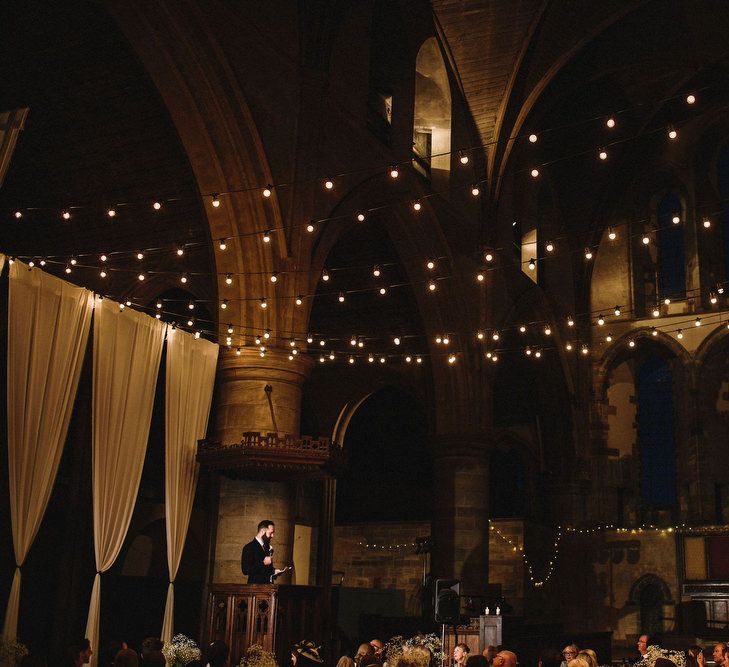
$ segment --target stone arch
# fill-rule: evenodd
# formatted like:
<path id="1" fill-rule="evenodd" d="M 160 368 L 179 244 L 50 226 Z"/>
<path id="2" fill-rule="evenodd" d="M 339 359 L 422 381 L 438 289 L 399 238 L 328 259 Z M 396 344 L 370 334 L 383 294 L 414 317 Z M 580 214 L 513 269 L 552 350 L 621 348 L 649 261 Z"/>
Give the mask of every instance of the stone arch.
<path id="1" fill-rule="evenodd" d="M 639 633 L 651 635 L 660 634 L 663 630 L 663 606 L 673 603 L 670 589 L 663 579 L 651 573 L 644 575 L 634 582 L 630 589 L 628 605 L 639 607 Z"/>

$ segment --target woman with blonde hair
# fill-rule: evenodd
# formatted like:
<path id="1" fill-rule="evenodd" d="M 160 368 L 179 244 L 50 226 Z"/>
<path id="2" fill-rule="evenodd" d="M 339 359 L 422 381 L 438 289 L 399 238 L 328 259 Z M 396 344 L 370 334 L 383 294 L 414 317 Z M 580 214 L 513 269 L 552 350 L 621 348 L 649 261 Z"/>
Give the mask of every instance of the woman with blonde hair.
<path id="1" fill-rule="evenodd" d="M 599 667 L 599 663 L 595 651 L 591 649 L 583 649 L 578 652 L 578 657 L 581 657 L 588 661 L 591 667 Z"/>
<path id="2" fill-rule="evenodd" d="M 569 661 L 567 667 L 592 667 L 592 666 L 587 656 L 578 654 L 578 656 Z"/>

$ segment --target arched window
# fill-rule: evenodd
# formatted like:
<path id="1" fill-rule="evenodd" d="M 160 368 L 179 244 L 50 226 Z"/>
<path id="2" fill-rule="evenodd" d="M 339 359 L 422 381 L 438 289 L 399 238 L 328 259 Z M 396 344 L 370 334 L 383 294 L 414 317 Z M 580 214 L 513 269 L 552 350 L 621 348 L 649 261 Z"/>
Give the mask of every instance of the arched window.
<path id="1" fill-rule="evenodd" d="M 413 140 L 414 164 L 424 175 L 434 180 L 450 172 L 451 121 L 451 96 L 447 70 L 436 38 L 432 37 L 424 42 L 417 55 L 416 68 Z"/>
<path id="2" fill-rule="evenodd" d="M 658 354 L 654 353 L 647 357 L 638 370 L 636 383 L 638 403 L 637 419 L 641 461 L 641 496 L 645 510 L 674 508 L 677 501 L 676 447 L 674 431 L 673 400 L 673 381 L 672 372 L 666 360 Z"/>
<path id="3" fill-rule="evenodd" d="M 684 242 L 684 226 L 680 223 L 674 223 L 674 216 L 682 220 L 680 199 L 673 193 L 669 192 L 659 201 L 657 209 L 658 282 L 659 298 L 684 299 L 686 294 L 686 276 Z"/>
<path id="4" fill-rule="evenodd" d="M 720 200 L 720 217 L 723 247 L 725 279 L 729 276 L 729 142 L 721 148 L 718 163 L 718 185 Z"/>

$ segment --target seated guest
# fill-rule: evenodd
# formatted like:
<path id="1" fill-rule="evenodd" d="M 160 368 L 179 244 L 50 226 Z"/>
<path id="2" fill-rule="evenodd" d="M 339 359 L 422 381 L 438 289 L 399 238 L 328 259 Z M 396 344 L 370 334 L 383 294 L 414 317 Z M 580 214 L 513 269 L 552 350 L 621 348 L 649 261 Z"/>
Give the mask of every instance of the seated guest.
<path id="1" fill-rule="evenodd" d="M 578 655 L 580 649 L 574 644 L 570 644 L 565 647 L 562 652 L 563 660 L 560 667 L 567 667 L 567 663 Z"/>
<path id="2" fill-rule="evenodd" d="M 336 667 L 355 667 L 355 663 L 353 659 L 346 655 L 342 655 L 339 660 Z"/>
<path id="3" fill-rule="evenodd" d="M 599 667 L 599 663 L 595 651 L 591 649 L 583 649 L 578 652 L 578 657 L 584 658 L 589 663 L 590 667 Z"/>
<path id="4" fill-rule="evenodd" d="M 384 646 L 383 642 L 379 639 L 375 638 L 368 643 L 373 647 L 374 653 L 378 659 L 378 660 L 382 662 L 383 658 L 382 654 Z"/>
<path id="5" fill-rule="evenodd" d="M 689 647 L 686 653 L 687 663 L 687 667 L 705 667 L 706 663 L 706 659 L 702 647 L 695 645 Z"/>
<path id="6" fill-rule="evenodd" d="M 368 643 L 361 643 L 358 648 L 354 658 L 355 665 L 359 665 L 361 661 L 365 656 L 374 654 L 374 648 Z"/>
<path id="7" fill-rule="evenodd" d="M 113 667 L 138 667 L 139 665 L 138 655 L 134 650 L 126 648 L 119 651 L 114 658 Z"/>
<path id="8" fill-rule="evenodd" d="M 497 652 L 496 646 L 492 645 L 487 645 L 485 649 L 483 650 L 482 654 L 487 660 L 490 665 Z"/>
<path id="9" fill-rule="evenodd" d="M 82 665 L 88 664 L 91 656 L 93 652 L 90 646 L 90 641 L 86 638 L 69 646 L 66 651 L 65 664 L 69 667 L 82 667 Z"/>
<path id="10" fill-rule="evenodd" d="M 141 660 L 144 665 L 149 664 L 146 662 L 148 655 L 157 653 L 162 651 L 163 645 L 164 645 L 161 639 L 154 637 L 147 637 L 142 641 L 141 648 Z M 155 661 L 154 664 L 158 664 Z"/>
<path id="11" fill-rule="evenodd" d="M 453 663 L 454 667 L 464 667 L 470 651 L 469 647 L 464 643 L 459 643 L 454 647 L 453 658 Z"/>
<path id="12" fill-rule="evenodd" d="M 492 663 L 493 667 L 516 667 L 517 663 L 517 657 L 515 653 L 511 651 L 507 650 L 500 650 L 496 655 Z"/>

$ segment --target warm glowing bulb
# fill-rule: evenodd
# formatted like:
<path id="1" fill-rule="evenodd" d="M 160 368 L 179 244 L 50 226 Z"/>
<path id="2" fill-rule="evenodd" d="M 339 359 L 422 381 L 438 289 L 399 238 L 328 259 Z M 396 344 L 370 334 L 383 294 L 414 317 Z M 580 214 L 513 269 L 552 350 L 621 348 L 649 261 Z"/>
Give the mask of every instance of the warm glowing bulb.
<path id="1" fill-rule="evenodd" d="M 176 254 L 179 256 L 183 256 L 184 254 L 184 248 L 182 247 L 178 247 L 176 250 Z"/>
<path id="2" fill-rule="evenodd" d="M 62 218 L 65 220 L 69 220 L 71 216 L 70 211 L 68 210 L 64 210 L 62 213 Z"/>
<path id="3" fill-rule="evenodd" d="M 267 307 L 267 301 L 265 297 L 260 299 L 260 308 L 262 309 L 266 309 Z"/>
<path id="4" fill-rule="evenodd" d="M 536 267 L 536 263 L 534 259 L 532 258 L 531 257 L 528 263 L 528 267 L 530 270 L 534 270 Z"/>
<path id="5" fill-rule="evenodd" d="M 436 289 L 436 284 L 435 282 L 431 280 L 428 285 L 428 289 L 431 291 L 435 291 Z"/>
<path id="6" fill-rule="evenodd" d="M 108 217 L 112 218 L 115 217 L 116 213 L 116 210 L 113 208 L 109 208 L 107 211 L 107 213 Z"/>
<path id="7" fill-rule="evenodd" d="M 227 285 L 231 285 L 233 281 L 232 274 L 228 273 L 226 276 L 225 281 Z"/>
<path id="8" fill-rule="evenodd" d="M 532 133 L 533 134 L 530 134 L 528 138 L 530 143 L 536 143 L 538 139 L 538 137 L 536 134 Z"/>
<path id="9" fill-rule="evenodd" d="M 297 306 L 301 306 L 303 302 L 303 299 L 301 295 L 300 295 L 295 298 L 295 303 Z"/>
<path id="10" fill-rule="evenodd" d="M 399 346 L 401 344 L 401 340 L 399 336 L 395 336 L 393 340 L 393 343 L 397 346 Z"/>
<path id="11" fill-rule="evenodd" d="M 342 303 L 345 301 L 345 296 L 343 292 L 340 292 L 338 296 L 338 300 L 341 304 Z"/>
<path id="12" fill-rule="evenodd" d="M 522 324 L 519 328 L 520 333 L 525 333 L 526 331 L 526 326 Z"/>
<path id="13" fill-rule="evenodd" d="M 703 221 L 703 227 L 707 229 L 711 227 L 711 220 L 708 218 L 704 218 Z"/>
<path id="14" fill-rule="evenodd" d="M 454 355 L 449 355 L 448 359 L 448 363 L 450 364 L 454 364 L 456 360 L 456 356 Z"/>
<path id="15" fill-rule="evenodd" d="M 162 206 L 161 202 L 159 201 L 155 201 L 152 206 L 154 210 L 160 210 Z"/>
<path id="16" fill-rule="evenodd" d="M 325 189 L 330 190 L 332 190 L 334 186 L 334 184 L 332 180 L 330 179 L 326 179 L 324 183 L 324 185 Z"/>
<path id="17" fill-rule="evenodd" d="M 224 299 L 221 303 L 220 305 L 221 309 L 227 309 L 228 304 L 228 300 L 226 299 Z"/>
<path id="18" fill-rule="evenodd" d="M 478 274 L 477 272 L 476 278 L 478 282 L 482 282 L 485 280 L 485 276 L 483 272 L 479 272 Z"/>
<path id="19" fill-rule="evenodd" d="M 677 132 L 675 129 L 671 128 L 668 133 L 668 137 L 673 140 L 677 138 Z"/>
<path id="20" fill-rule="evenodd" d="M 180 279 L 180 282 L 184 284 L 188 282 L 188 279 L 187 274 L 183 274 Z"/>
<path id="21" fill-rule="evenodd" d="M 600 150 L 599 155 L 599 159 L 604 161 L 605 160 L 606 160 L 608 156 L 607 151 L 603 149 L 604 150 Z"/>
<path id="22" fill-rule="evenodd" d="M 315 228 L 314 224 L 313 222 L 309 222 L 306 227 L 306 231 L 309 233 L 313 233 Z"/>
<path id="23" fill-rule="evenodd" d="M 670 305 L 671 301 L 671 299 L 667 297 L 664 300 L 664 304 L 666 305 Z"/>
<path id="24" fill-rule="evenodd" d="M 500 336 L 498 331 L 494 331 L 492 334 L 492 340 L 497 341 L 498 341 Z"/>
<path id="25" fill-rule="evenodd" d="M 77 264 L 77 259 L 73 257 L 72 257 L 70 261 L 70 264 L 74 266 Z"/>
<path id="26" fill-rule="evenodd" d="M 537 178 L 539 175 L 539 171 L 537 168 L 533 168 L 530 173 L 533 178 Z"/>
<path id="27" fill-rule="evenodd" d="M 144 281 L 146 276 L 142 273 L 141 273 L 139 274 L 138 275 L 138 280 L 140 281 Z"/>
<path id="28" fill-rule="evenodd" d="M 18 219 L 22 218 L 23 213 L 19 210 L 16 210 L 14 214 L 15 218 Z"/>
<path id="29" fill-rule="evenodd" d="M 713 292 L 711 292 L 710 295 L 710 300 L 711 304 L 716 304 L 718 300 L 717 295 Z"/>
<path id="30" fill-rule="evenodd" d="M 435 267 L 435 262 L 433 259 L 429 259 L 426 264 L 426 265 L 429 270 L 433 270 Z"/>
<path id="31" fill-rule="evenodd" d="M 592 250 L 590 248 L 586 248 L 585 253 L 585 259 L 587 260 L 591 260 L 593 256 Z"/>
<path id="32" fill-rule="evenodd" d="M 99 274 L 101 278 L 105 278 L 107 276 L 107 272 L 106 271 L 102 269 Z"/>
<path id="33" fill-rule="evenodd" d="M 136 256 L 138 260 L 142 260 L 144 257 L 144 255 L 142 251 L 138 252 Z"/>
<path id="34" fill-rule="evenodd" d="M 605 323 L 604 317 L 601 315 L 599 315 L 597 321 L 598 325 L 603 326 Z"/>
<path id="35" fill-rule="evenodd" d="M 478 196 L 480 193 L 480 189 L 477 184 L 476 186 L 475 183 L 471 188 L 471 194 L 474 196 Z"/>
<path id="36" fill-rule="evenodd" d="M 486 262 L 492 262 L 494 258 L 493 253 L 492 251 L 488 250 L 487 249 L 484 253 L 484 258 Z"/>
<path id="37" fill-rule="evenodd" d="M 100 257 L 100 259 L 102 262 L 106 262 L 108 258 L 106 254 L 102 254 Z"/>
<path id="38" fill-rule="evenodd" d="M 272 283 L 276 283 L 278 280 L 278 275 L 277 273 L 273 273 L 270 277 L 270 282 Z"/>
<path id="39" fill-rule="evenodd" d="M 585 344 L 581 349 L 581 351 L 583 355 L 587 355 L 589 351 L 589 349 Z"/>
<path id="40" fill-rule="evenodd" d="M 193 310 L 195 307 L 195 305 L 193 301 L 190 301 L 188 304 L 188 309 Z"/>
<path id="41" fill-rule="evenodd" d="M 307 343 L 311 344 L 313 341 L 313 337 L 311 333 L 307 334 Z"/>
<path id="42" fill-rule="evenodd" d="M 444 345 L 448 345 L 450 341 L 449 337 L 448 336 L 444 336 L 443 339 L 443 343 Z"/>
<path id="43" fill-rule="evenodd" d="M 573 318 L 570 316 L 568 316 L 567 321 L 568 328 L 569 327 L 573 327 L 575 323 Z"/>
<path id="44" fill-rule="evenodd" d="M 330 277 L 327 271 L 325 270 L 324 270 L 321 277 L 324 282 L 328 282 L 330 278 Z"/>
<path id="45" fill-rule="evenodd" d="M 547 336 L 551 335 L 552 331 L 551 332 L 551 327 L 547 326 L 546 326 L 544 330 L 544 334 Z"/>
<path id="46" fill-rule="evenodd" d="M 696 98 L 694 94 L 688 94 L 686 98 L 686 103 L 690 105 L 692 105 L 696 102 Z"/>
<path id="47" fill-rule="evenodd" d="M 227 247 L 226 240 L 222 238 L 219 241 L 219 249 L 222 251 L 226 250 Z"/>
<path id="48" fill-rule="evenodd" d="M 398 168 L 396 166 L 392 166 L 390 170 L 390 177 L 394 179 L 398 178 L 399 174 Z"/>
<path id="49" fill-rule="evenodd" d="M 373 275 L 374 277 L 378 277 L 381 275 L 381 271 L 379 265 L 375 265 L 373 268 Z"/>
<path id="50" fill-rule="evenodd" d="M 359 222 L 363 222 L 365 219 L 365 214 L 361 212 L 359 212 L 356 217 L 357 221 Z"/>
<path id="51" fill-rule="evenodd" d="M 700 317 L 697 317 L 694 323 L 696 327 L 697 327 L 701 326 L 702 322 Z"/>
<path id="52" fill-rule="evenodd" d="M 477 339 L 479 340 L 483 340 L 484 338 L 484 333 L 481 331 L 479 331 L 476 335 Z"/>
<path id="53" fill-rule="evenodd" d="M 531 348 L 528 345 L 525 349 L 525 353 L 527 356 L 531 356 L 532 352 Z"/>
<path id="54" fill-rule="evenodd" d="M 379 294 L 381 295 L 385 295 L 387 291 L 385 287 L 381 287 L 379 290 Z"/>
<path id="55" fill-rule="evenodd" d="M 656 336 L 658 335 L 658 331 L 657 331 L 656 327 L 652 327 L 651 330 L 651 334 L 652 336 Z"/>
<path id="56" fill-rule="evenodd" d="M 540 358 L 541 356 L 541 351 L 539 350 L 537 350 L 534 355 L 536 358 Z"/>
<path id="57" fill-rule="evenodd" d="M 683 338 L 683 334 L 682 329 L 678 329 L 677 333 L 677 337 L 678 339 L 682 339 Z"/>
<path id="58" fill-rule="evenodd" d="M 646 233 L 642 238 L 642 242 L 644 245 L 648 245 L 650 242 L 650 238 Z"/>
<path id="59" fill-rule="evenodd" d="M 612 342 L 613 339 L 611 334 L 608 334 L 606 337 L 606 342 Z"/>
<path id="60" fill-rule="evenodd" d="M 631 339 L 628 344 L 630 346 L 628 347 L 634 348 L 635 346 L 635 341 Z"/>
<path id="61" fill-rule="evenodd" d="M 218 194 L 214 193 L 213 195 L 212 193 L 212 206 L 216 208 L 220 207 L 220 200 Z"/>
<path id="62" fill-rule="evenodd" d="M 352 356 L 349 357 L 349 362 L 350 364 L 354 364 L 355 362 L 355 358 Z"/>
<path id="63" fill-rule="evenodd" d="M 263 242 L 265 243 L 269 243 L 271 240 L 271 234 L 270 230 L 268 230 L 264 232 L 263 237 Z"/>
<path id="64" fill-rule="evenodd" d="M 616 317 L 619 317 L 621 315 L 621 311 L 619 306 L 617 304 L 614 309 L 614 313 Z"/>
<path id="65" fill-rule="evenodd" d="M 412 205 L 414 211 L 420 211 L 422 207 L 421 203 L 419 201 L 415 201 Z"/>
<path id="66" fill-rule="evenodd" d="M 611 117 L 609 117 L 606 121 L 606 126 L 611 129 L 615 127 L 616 123 L 615 119 Z"/>
<path id="67" fill-rule="evenodd" d="M 617 235 L 615 231 L 611 228 L 609 228 L 608 234 L 608 238 L 611 240 L 615 240 L 617 237 Z"/>
<path id="68" fill-rule="evenodd" d="M 573 348 L 572 344 L 569 341 L 565 346 L 565 347 L 567 351 L 571 351 Z"/>
<path id="69" fill-rule="evenodd" d="M 157 309 L 161 309 L 163 305 L 161 301 L 157 301 L 156 303 L 156 307 Z"/>
<path id="70" fill-rule="evenodd" d="M 461 164 L 465 165 L 469 163 L 469 159 L 468 155 L 462 152 L 459 159 Z"/>
<path id="71" fill-rule="evenodd" d="M 272 185 L 268 185 L 263 191 L 262 193 L 265 198 L 269 198 L 271 196 L 273 187 Z"/>
<path id="72" fill-rule="evenodd" d="M 554 244 L 552 241 L 548 241 L 545 246 L 545 250 L 550 253 L 554 251 Z"/>
<path id="73" fill-rule="evenodd" d="M 675 224 L 679 224 L 680 222 L 680 217 L 679 215 L 676 215 L 672 216 L 672 223 Z"/>

